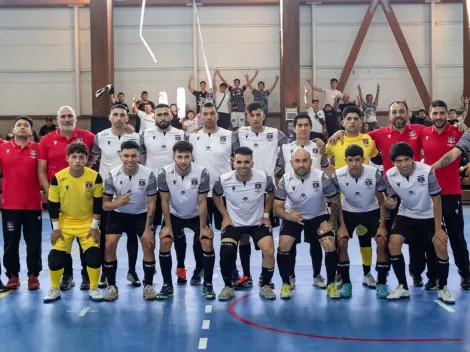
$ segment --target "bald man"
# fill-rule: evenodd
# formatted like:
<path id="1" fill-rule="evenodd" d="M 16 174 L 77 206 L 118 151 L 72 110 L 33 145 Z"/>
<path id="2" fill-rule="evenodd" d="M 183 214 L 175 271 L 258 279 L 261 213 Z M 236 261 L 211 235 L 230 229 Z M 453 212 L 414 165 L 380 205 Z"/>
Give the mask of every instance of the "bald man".
<path id="1" fill-rule="evenodd" d="M 336 228 L 340 210 L 340 198 L 335 186 L 323 171 L 312 167 L 312 161 L 310 152 L 300 148 L 293 153 L 291 160 L 292 169 L 283 175 L 276 190 L 274 205 L 274 211 L 283 221 L 280 231 L 279 247 L 277 254 L 277 261 L 283 283 L 280 296 L 283 300 L 291 298 L 292 290 L 289 279 L 289 275 L 291 271 L 291 257 L 290 250 L 295 240 L 300 241 L 301 233 L 304 232 L 304 241 L 308 243 L 319 240 L 325 252 L 325 264 L 327 272 L 327 295 L 331 298 L 340 298 L 341 296 L 334 282 L 337 263 L 337 255 L 333 230 Z M 328 212 L 325 197 L 331 199 L 331 216 Z"/>

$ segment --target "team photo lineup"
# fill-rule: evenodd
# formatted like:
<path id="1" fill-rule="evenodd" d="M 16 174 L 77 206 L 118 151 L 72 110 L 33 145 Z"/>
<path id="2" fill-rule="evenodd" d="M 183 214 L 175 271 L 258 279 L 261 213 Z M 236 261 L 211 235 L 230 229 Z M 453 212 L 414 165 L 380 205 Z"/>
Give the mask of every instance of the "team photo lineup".
<path id="1" fill-rule="evenodd" d="M 75 286 L 71 249 L 76 243 L 80 248 L 81 290 L 87 290 L 92 301 L 114 301 L 120 296 L 117 282 L 119 241 L 125 232 L 129 267 L 126 277 L 133 287 L 141 287 L 144 300 L 165 300 L 179 292 L 174 285 L 188 284 L 185 262 L 189 232 L 195 234 L 192 243 L 195 268 L 189 280 L 191 286 L 201 286 L 201 293 L 208 300 L 228 301 L 236 296 L 235 291 L 252 288 L 254 284 L 250 270 L 252 245 L 263 254 L 258 282 L 261 300 L 295 299 L 297 244 L 309 243 L 313 277 L 308 284 L 324 290 L 329 299 L 347 299 L 353 296 L 348 243 L 357 237 L 363 269 L 362 286 L 375 290 L 377 298 L 391 301 L 410 298 L 410 285 L 437 292 L 436 298 L 449 306 L 457 303 L 447 285 L 450 250 L 460 277 L 460 290 L 470 290 L 470 262 L 464 231 L 461 179 L 469 176 L 470 133 L 464 123 L 470 101 L 466 97 L 464 114 L 460 117 L 440 99 L 413 115 L 404 99 L 389 103 L 389 127 L 379 127 L 376 114 L 380 89 L 364 98 L 359 85 L 357 101 L 337 90 L 338 81 L 332 78 L 330 88 L 320 88 L 307 81 L 312 90 L 325 95 L 325 107 L 320 110 L 319 99 L 307 100 L 309 88 L 305 88 L 305 109 L 293 118 L 292 129 L 285 133 L 268 125 L 268 97 L 279 81 L 278 74 L 269 90 L 260 81 L 255 89 L 252 85 L 259 71 L 252 76 L 246 75 L 244 86 L 238 78 L 229 84 L 216 69 L 212 81 L 216 87 L 217 76 L 222 81 L 216 93 L 206 91 L 206 82 L 200 82 L 199 92 L 191 87 L 191 75 L 187 87 L 195 98 L 195 111 L 166 102 L 153 103 L 145 91 L 128 106 L 123 92 L 114 97 L 114 88 L 111 84 L 96 92 L 97 97 L 110 100 L 109 120 L 111 127 L 96 134 L 77 128 L 77 116 L 72 106 L 59 107 L 55 121 L 49 118 L 37 137 L 33 130 L 33 120 L 27 116 L 17 116 L 8 137 L 0 146 L 0 165 L 2 173 L 2 219 L 4 242 L 3 264 L 7 282 L 0 281 L 0 292 L 20 289 L 20 243 L 22 236 L 26 244 L 28 290 L 38 290 L 40 273 L 49 272 L 51 284 L 43 301 L 51 304 Z M 46 220 L 51 226 L 50 242 L 52 246 L 47 258 L 48 269 L 42 267 L 42 231 Z M 139 246 L 143 255 L 143 281 L 136 269 Z M 246 89 L 251 90 L 255 101 L 246 105 L 243 94 Z M 276 288 L 272 280 L 277 271 L 283 283 Z M 135 127 L 129 123 L 129 113 L 137 114 Z M 216 262 L 220 267 L 219 283 L 214 276 Z M 409 248 L 409 264 L 405 265 L 405 243 Z M 376 249 L 375 275 L 373 271 L 373 241 Z M 397 278 L 398 284 L 391 288 L 387 281 Z M 220 236 L 220 247 L 214 246 L 215 236 Z M 326 270 L 326 278 L 321 275 L 322 264 Z M 43 219 L 44 206 L 50 217 Z M 407 269 L 413 282 L 407 282 Z M 422 282 L 425 270 L 428 280 Z M 241 274 L 236 264 L 239 257 Z"/>

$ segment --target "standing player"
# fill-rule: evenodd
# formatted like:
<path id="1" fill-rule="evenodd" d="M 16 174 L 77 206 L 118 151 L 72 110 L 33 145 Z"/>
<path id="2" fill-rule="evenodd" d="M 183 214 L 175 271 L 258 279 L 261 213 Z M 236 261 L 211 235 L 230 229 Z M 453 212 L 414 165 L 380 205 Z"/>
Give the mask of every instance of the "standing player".
<path id="1" fill-rule="evenodd" d="M 397 207 L 397 203 L 392 197 L 400 196 L 401 202 L 398 212 L 393 224 L 389 241 L 390 261 L 399 283 L 397 287 L 386 299 L 391 300 L 410 297 L 405 272 L 405 262 L 401 249 L 404 243 L 408 243 L 415 236 L 425 237 L 429 239 L 416 242 L 434 246 L 437 257 L 437 275 L 439 282 L 438 298 L 448 304 L 454 304 L 455 300 L 447 288 L 447 283 L 449 268 L 449 260 L 447 246 L 447 235 L 441 226 L 442 220 L 442 206 L 440 194 L 441 190 L 431 166 L 418 162 L 413 161 L 413 150 L 410 145 L 400 142 L 393 146 L 390 152 L 390 157 L 396 166 L 387 171 L 385 182 L 388 195 L 387 206 L 391 208 Z"/>
<path id="2" fill-rule="evenodd" d="M 222 240 L 220 254 L 220 266 L 225 286 L 219 295 L 219 300 L 224 301 L 234 297 L 234 289 L 232 283 L 232 272 L 235 267 L 237 252 L 237 244 L 243 234 L 249 234 L 262 251 L 263 255 L 262 266 L 262 281 L 259 295 L 271 300 L 276 298 L 275 294 L 270 284 L 274 271 L 274 245 L 271 222 L 269 218 L 273 203 L 275 187 L 271 176 L 263 171 L 253 169 L 253 152 L 248 147 L 240 147 L 234 153 L 233 165 L 235 170 L 220 176 L 214 185 L 213 192 L 214 201 L 223 218 L 222 227 Z M 227 209 L 222 199 L 224 193 L 227 205 Z"/>
<path id="3" fill-rule="evenodd" d="M 77 117 L 75 112 L 71 107 L 65 106 L 58 109 L 57 118 L 58 129 L 42 138 L 39 145 L 38 166 L 38 170 L 39 180 L 45 193 L 48 194 L 50 183 L 54 175 L 58 172 L 69 166 L 66 153 L 67 146 L 76 142 L 83 143 L 91 151 L 93 144 L 94 134 L 86 130 L 76 129 Z M 64 266 L 64 274 L 60 286 L 61 290 L 67 290 L 74 287 L 72 259 L 71 254 L 66 252 Z M 84 261 L 83 250 L 80 246 L 80 256 L 82 267 L 81 273 L 82 277 L 82 283 L 80 287 L 81 290 L 89 290 L 90 284 L 85 262 Z"/>
<path id="4" fill-rule="evenodd" d="M 42 269 L 41 249 L 42 237 L 42 201 L 41 192 L 37 171 L 39 145 L 31 141 L 33 123 L 32 119 L 26 116 L 20 116 L 15 119 L 13 131 L 14 139 L 0 146 L 0 165 L 3 174 L 2 215 L 4 246 L 4 255 L 3 260 L 8 280 L 6 288 L 10 290 L 19 288 L 20 284 L 19 276 L 20 268 L 19 247 L 21 236 L 21 228 L 26 243 L 28 275 L 28 290 L 37 290 L 40 286 L 38 277 Z"/>
<path id="5" fill-rule="evenodd" d="M 289 276 L 291 272 L 291 248 L 295 241 L 300 242 L 301 233 L 304 232 L 304 240 L 309 243 L 320 242 L 325 251 L 325 264 L 327 272 L 327 295 L 332 298 L 340 298 L 339 292 L 334 283 L 337 264 L 337 255 L 333 231 L 339 219 L 340 201 L 338 193 L 334 185 L 324 172 L 312 167 L 311 153 L 307 149 L 299 148 L 292 154 L 291 163 L 292 169 L 284 174 L 280 181 L 276 190 L 276 197 L 274 203 L 274 211 L 284 220 L 281 226 L 277 256 L 277 260 L 283 284 L 281 290 L 280 297 L 284 299 L 290 299 L 292 288 Z M 332 214 L 330 218 L 324 197 L 331 199 L 332 205 Z"/>
<path id="6" fill-rule="evenodd" d="M 120 158 L 122 142 L 131 141 L 140 144 L 140 136 L 136 133 L 126 134 L 126 125 L 129 119 L 125 106 L 116 104 L 111 107 L 109 118 L 112 127 L 99 132 L 95 137 L 89 164 L 93 164 L 101 155 L 99 173 L 103 180 L 105 180 L 109 172 L 123 163 Z M 126 232 L 127 236 L 127 245 L 129 268 L 127 278 L 135 287 L 139 287 L 141 284 L 135 268 L 138 254 L 138 238 L 136 234 Z M 104 259 L 106 245 L 105 244 L 107 219 L 109 211 L 103 211 L 100 224 L 101 241 L 100 247 Z M 107 284 L 104 266 L 99 285 L 100 288 L 106 288 Z"/>
<path id="7" fill-rule="evenodd" d="M 156 299 L 156 293 L 152 286 L 155 269 L 155 259 L 154 248 L 155 242 L 153 228 L 153 219 L 156 207 L 157 183 L 155 174 L 150 169 L 138 164 L 139 158 L 139 145 L 134 141 L 129 140 L 121 144 L 120 152 L 121 166 L 112 169 L 108 174 L 105 183 L 103 209 L 109 212 L 106 229 L 106 238 L 105 261 L 103 267 L 109 284 L 104 300 L 112 301 L 118 298 L 118 289 L 116 285 L 117 258 L 116 252 L 120 236 L 125 232 L 128 237 L 133 236 L 140 238 L 144 255 L 143 262 L 145 281 L 143 295 L 146 300 L 152 300 Z"/>
<path id="8" fill-rule="evenodd" d="M 364 229 L 357 232 L 360 248 L 371 248 L 372 237 L 377 243 L 377 259 L 376 270 L 378 274 L 378 283 L 376 287 L 377 295 L 381 298 L 386 298 L 388 294 L 386 284 L 386 278 L 388 271 L 388 264 L 386 248 L 387 238 L 387 233 L 385 221 L 386 212 L 383 194 L 385 188 L 382 175 L 378 169 L 372 166 L 365 165 L 364 148 L 354 144 L 346 147 L 345 156 L 347 166 L 337 169 L 333 175 L 332 180 L 339 192 L 343 195 L 341 207 L 342 215 L 342 223 L 337 233 L 337 239 L 339 254 L 338 270 L 342 278 L 341 297 L 350 298 L 352 294 L 352 286 L 349 275 L 349 269 L 350 265 L 348 253 L 348 242 L 356 228 Z M 363 285 L 371 287 L 367 275 L 362 280 Z"/>
<path id="9" fill-rule="evenodd" d="M 214 299 L 215 295 L 212 285 L 212 279 L 215 259 L 215 255 L 212 243 L 213 239 L 213 233 L 207 223 L 207 196 L 210 186 L 210 176 L 208 170 L 192 162 L 193 158 L 193 147 L 188 141 L 180 141 L 173 146 L 174 163 L 162 168 L 158 176 L 158 187 L 161 193 L 163 214 L 164 218 L 160 235 L 160 263 L 164 284 L 156 299 L 165 299 L 174 294 L 171 276 L 171 269 L 172 265 L 171 250 L 172 243 L 183 240 L 174 234 L 184 233 L 184 228 L 188 228 L 195 232 L 194 242 L 201 242 L 203 251 L 202 264 L 204 272 L 203 294 L 208 299 Z"/>
<path id="10" fill-rule="evenodd" d="M 99 247 L 100 240 L 99 223 L 102 210 L 103 184 L 101 177 L 96 171 L 85 167 L 89 154 L 88 148 L 82 143 L 73 143 L 67 147 L 67 160 L 70 166 L 55 174 L 52 179 L 48 196 L 49 204 L 48 208 L 53 230 L 51 236 L 52 249 L 49 254 L 48 261 L 52 286 L 44 300 L 45 303 L 55 301 L 61 297 L 59 282 L 64 270 L 64 266 L 66 258 L 66 253 L 70 254 L 73 240 L 77 237 L 84 252 L 83 256 L 90 281 L 89 295 L 92 300 L 99 301 L 103 300 L 98 284 L 102 259 Z"/>

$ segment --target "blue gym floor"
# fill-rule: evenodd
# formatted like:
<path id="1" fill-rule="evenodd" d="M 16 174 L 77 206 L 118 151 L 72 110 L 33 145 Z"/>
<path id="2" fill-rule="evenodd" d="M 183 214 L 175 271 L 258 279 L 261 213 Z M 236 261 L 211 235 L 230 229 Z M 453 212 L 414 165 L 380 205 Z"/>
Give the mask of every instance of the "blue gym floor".
<path id="1" fill-rule="evenodd" d="M 51 285 L 47 269 L 40 276 L 41 290 L 34 292 L 27 291 L 26 274 L 25 245 L 21 245 L 22 285 L 19 290 L 0 294 L 0 352 L 48 351 L 196 351 L 201 349 L 220 352 L 259 351 L 303 351 L 328 350 L 333 352 L 376 351 L 470 351 L 470 320 L 469 311 L 470 293 L 459 290 L 459 277 L 451 255 L 449 287 L 458 303 L 450 308 L 436 304 L 437 291 L 426 291 L 411 286 L 412 299 L 393 303 L 376 298 L 375 291 L 361 286 L 362 266 L 356 237 L 350 242 L 351 274 L 353 285 L 353 299 L 333 301 L 328 299 L 325 291 L 312 286 L 312 268 L 307 244 L 298 245 L 297 271 L 297 286 L 290 301 L 265 301 L 259 297 L 257 286 L 250 290 L 236 292 L 236 298 L 228 303 L 204 300 L 200 287 L 175 286 L 175 296 L 164 302 L 145 302 L 142 296 L 142 288 L 131 288 L 126 279 L 128 263 L 124 236 L 121 240 L 118 251 L 119 265 L 117 278 L 120 295 L 118 301 L 96 303 L 89 300 L 87 291 L 79 291 L 81 281 L 79 258 L 76 242 L 73 252 L 76 288 L 62 293 L 62 299 L 52 304 L 43 304 L 42 300 Z M 43 237 L 43 266 L 47 268 L 47 256 L 50 249 L 50 223 L 45 217 Z M 215 240 L 217 258 L 214 279 L 215 292 L 219 293 L 223 285 L 218 264 L 219 240 Z M 261 252 L 252 251 L 252 274 L 256 283 L 260 272 Z M 194 265 L 191 240 L 193 235 L 188 235 L 187 270 L 190 278 Z M 154 281 L 156 290 L 160 290 L 162 279 L 157 260 L 158 272 Z M 274 279 L 278 296 L 281 281 L 276 267 Z M 143 279 L 141 249 L 136 270 Z M 392 271 L 388 289 L 396 288 L 396 280 Z M 470 223 L 470 206 L 464 209 L 467 225 Z M 3 235 L 0 239 L 0 254 L 3 255 Z M 470 230 L 467 226 L 467 241 L 470 240 Z M 2 267 L 2 280 L 6 282 Z M 176 266 L 174 253 L 173 272 Z M 322 275 L 327 276 L 323 267 Z M 407 259 L 407 247 L 404 251 Z"/>

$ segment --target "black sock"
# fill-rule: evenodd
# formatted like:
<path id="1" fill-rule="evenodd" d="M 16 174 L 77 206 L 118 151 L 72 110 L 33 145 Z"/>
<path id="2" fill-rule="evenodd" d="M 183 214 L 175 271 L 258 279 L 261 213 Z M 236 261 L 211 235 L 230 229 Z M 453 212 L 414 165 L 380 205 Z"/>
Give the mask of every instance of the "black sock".
<path id="1" fill-rule="evenodd" d="M 144 274 L 145 285 L 152 285 L 153 283 L 153 279 L 155 271 L 155 261 L 149 262 L 143 260 L 143 264 Z"/>
<path id="2" fill-rule="evenodd" d="M 268 268 L 262 267 L 262 286 L 264 286 L 269 285 L 273 276 L 274 272 L 274 268 Z"/>
<path id="3" fill-rule="evenodd" d="M 73 262 L 71 254 L 66 253 L 64 259 L 64 271 L 63 276 L 66 277 L 73 277 Z"/>
<path id="4" fill-rule="evenodd" d="M 249 243 L 245 245 L 240 245 L 239 248 L 240 259 L 243 270 L 243 276 L 246 276 L 251 277 L 250 266 L 251 248 L 251 244 Z"/>
<path id="5" fill-rule="evenodd" d="M 402 254 L 395 256 L 390 255 L 390 262 L 392 266 L 398 281 L 398 283 L 404 286 L 404 289 L 408 290 L 408 288 L 405 271 L 405 263 L 404 258 Z"/>
<path id="6" fill-rule="evenodd" d="M 102 230 L 100 226 L 100 233 L 101 231 L 100 240 L 100 250 L 102 258 L 102 275 L 106 275 L 104 264 L 105 264 L 105 234 L 104 229 Z"/>
<path id="7" fill-rule="evenodd" d="M 202 256 L 203 252 L 201 243 L 199 239 L 195 240 L 193 243 L 193 251 L 195 260 L 196 268 L 195 268 L 197 272 L 199 272 L 203 269 Z"/>
<path id="8" fill-rule="evenodd" d="M 338 258 L 336 250 L 335 251 L 329 252 L 325 252 L 325 263 L 327 274 L 327 284 L 334 284 L 335 278 L 336 269 L 338 265 Z"/>
<path id="9" fill-rule="evenodd" d="M 117 264 L 117 260 L 113 260 L 115 261 L 108 262 L 104 262 L 103 266 L 104 272 L 105 276 L 106 275 L 108 283 L 108 285 L 116 285 L 116 278 Z"/>
<path id="10" fill-rule="evenodd" d="M 314 273 L 314 277 L 320 275 L 323 258 L 323 253 L 321 245 L 317 240 L 313 240 L 313 241 L 310 245 L 310 254 L 312 262 L 312 265 Z"/>
<path id="11" fill-rule="evenodd" d="M 172 260 L 171 251 L 165 252 L 161 252 L 160 250 L 159 255 L 159 260 L 164 284 L 168 284 L 168 285 L 172 286 L 172 279 L 171 274 L 172 264 Z"/>
<path id="12" fill-rule="evenodd" d="M 377 279 L 377 283 L 380 284 L 386 284 L 387 274 L 389 271 L 389 263 L 385 262 L 377 262 L 376 265 L 376 270 L 378 274 Z"/>
<path id="13" fill-rule="evenodd" d="M 441 290 L 447 285 L 447 281 L 449 272 L 449 259 L 445 260 L 438 258 L 437 261 L 437 274 L 439 281 L 439 290 Z"/>
<path id="14" fill-rule="evenodd" d="M 128 233 L 127 238 L 127 247 L 129 266 L 129 270 L 127 270 L 131 273 L 136 273 L 136 265 L 138 253 L 138 239 L 137 235 L 129 235 Z"/>
<path id="15" fill-rule="evenodd" d="M 222 242 L 220 248 L 220 267 L 221 273 L 226 287 L 232 287 L 232 272 L 235 267 L 237 252 L 237 244 L 230 242 Z"/>
<path id="16" fill-rule="evenodd" d="M 292 245 L 290 252 L 290 257 L 291 269 L 290 276 L 296 277 L 295 276 L 295 270 L 296 262 L 297 248 L 296 250 L 297 244 L 295 240 L 294 243 Z"/>
<path id="17" fill-rule="evenodd" d="M 351 283 L 350 278 L 349 272 L 350 268 L 350 263 L 351 262 L 347 261 L 342 262 L 340 261 L 337 266 L 338 268 L 338 272 L 340 273 L 343 283 Z"/>
<path id="18" fill-rule="evenodd" d="M 207 283 L 212 284 L 214 266 L 215 262 L 215 254 L 214 250 L 213 250 L 209 252 L 203 251 L 203 259 L 204 279 L 204 283 Z"/>
<path id="19" fill-rule="evenodd" d="M 185 268 L 185 258 L 187 246 L 186 238 L 184 235 L 184 237 L 176 239 L 174 243 L 175 253 L 176 251 L 177 264 L 177 268 Z"/>
<path id="20" fill-rule="evenodd" d="M 371 269 L 371 266 L 369 265 L 363 265 L 365 264 L 362 265 L 363 269 L 364 276 L 365 276 L 370 273 Z"/>
<path id="21" fill-rule="evenodd" d="M 278 248 L 277 253 L 277 262 L 281 278 L 282 278 L 283 284 L 290 284 L 289 277 L 291 265 L 291 255 L 292 257 L 291 251 L 287 252 L 281 252 Z"/>

